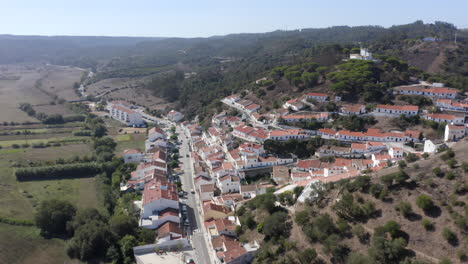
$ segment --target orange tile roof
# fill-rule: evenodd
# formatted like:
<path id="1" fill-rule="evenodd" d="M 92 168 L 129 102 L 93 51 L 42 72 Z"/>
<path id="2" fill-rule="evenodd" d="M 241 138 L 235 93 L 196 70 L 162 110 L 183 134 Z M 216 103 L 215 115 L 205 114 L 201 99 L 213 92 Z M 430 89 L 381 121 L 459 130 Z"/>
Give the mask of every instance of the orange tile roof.
<path id="1" fill-rule="evenodd" d="M 445 114 L 433 113 L 429 113 L 431 114 L 426 114 L 426 116 L 436 119 L 455 120 L 456 118 L 456 116 L 454 115 Z"/>
<path id="2" fill-rule="evenodd" d="M 142 153 L 140 149 L 125 149 L 124 151 L 124 155 L 126 155 L 129 154 L 127 155 Z"/>
<path id="3" fill-rule="evenodd" d="M 145 187 L 143 195 L 143 200 L 144 198 L 143 204 L 147 204 L 160 199 L 164 199 L 178 201 L 177 185 L 176 185 L 165 180 L 157 179 L 153 179 L 144 185 Z"/>
<path id="4" fill-rule="evenodd" d="M 383 104 L 379 105 L 378 104 L 377 108 L 384 109 L 392 110 L 403 111 L 418 111 L 419 109 L 419 107 L 415 105 L 405 105 L 401 106 L 393 105 L 381 105 Z"/>
<path id="5" fill-rule="evenodd" d="M 169 221 L 168 221 L 158 228 L 158 238 L 162 238 L 172 234 L 173 233 L 178 234 L 176 235 L 181 236 L 184 234 L 179 226 L 179 224 Z"/>
<path id="6" fill-rule="evenodd" d="M 328 95 L 324 93 L 308 93 L 307 96 L 311 96 L 324 97 L 328 97 Z"/>

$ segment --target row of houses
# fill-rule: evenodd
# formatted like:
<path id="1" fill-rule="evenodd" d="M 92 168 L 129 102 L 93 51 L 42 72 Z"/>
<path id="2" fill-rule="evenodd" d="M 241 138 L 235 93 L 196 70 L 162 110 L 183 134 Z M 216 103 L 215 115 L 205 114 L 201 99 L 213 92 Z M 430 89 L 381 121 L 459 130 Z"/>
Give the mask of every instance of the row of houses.
<path id="1" fill-rule="evenodd" d="M 417 84 L 415 85 L 403 86 L 395 87 L 395 89 L 396 93 L 408 95 L 419 95 L 431 97 L 435 98 L 450 99 L 454 99 L 458 97 L 459 90 L 451 88 L 443 87 L 429 87 L 426 85 Z"/>
<path id="2" fill-rule="evenodd" d="M 205 228 L 211 240 L 211 244 L 219 261 L 223 263 L 250 263 L 259 247 L 258 243 L 241 243 L 237 237 L 236 228 L 240 223 L 234 212 L 236 207 L 267 189 L 256 185 L 245 185 L 241 183 L 243 176 L 240 172 L 241 168 L 235 160 L 229 160 L 225 151 L 230 145 L 231 136 L 221 127 L 211 127 L 206 131 L 202 131 L 199 124 L 182 123 L 185 134 L 189 136 L 192 149 L 191 155 L 193 162 L 195 187 L 203 204 L 202 209 Z M 250 154 L 264 154 L 263 146 L 252 143 L 247 143 L 238 148 Z"/>
<path id="3" fill-rule="evenodd" d="M 383 132 L 378 129 L 369 129 L 365 132 L 357 132 L 346 130 L 342 130 L 338 131 L 333 129 L 318 129 L 317 134 L 326 138 L 342 140 L 343 141 L 358 141 L 385 142 L 419 142 L 420 140 L 421 132 L 414 130 L 407 130 L 404 132 Z"/>
<path id="4" fill-rule="evenodd" d="M 459 102 L 451 99 L 440 99 L 436 101 L 436 106 L 440 108 L 442 110 L 454 111 L 468 113 L 468 103 L 463 102 Z"/>
<path id="5" fill-rule="evenodd" d="M 167 153 L 168 148 L 167 135 L 165 131 L 158 127 L 154 127 L 148 130 L 148 134 L 145 151 L 137 149 L 126 149 L 123 153 L 123 158 L 125 163 L 134 163 L 138 164 L 135 170 L 130 173 L 130 179 L 122 183 L 120 188 L 121 192 L 141 192 L 142 196 L 141 201 L 136 201 L 135 205 L 140 211 L 139 227 L 155 230 L 157 239 L 156 246 L 162 248 L 169 247 L 175 243 L 185 246 L 189 246 L 189 242 L 183 230 L 183 207 L 179 202 L 178 186 L 168 178 Z"/>

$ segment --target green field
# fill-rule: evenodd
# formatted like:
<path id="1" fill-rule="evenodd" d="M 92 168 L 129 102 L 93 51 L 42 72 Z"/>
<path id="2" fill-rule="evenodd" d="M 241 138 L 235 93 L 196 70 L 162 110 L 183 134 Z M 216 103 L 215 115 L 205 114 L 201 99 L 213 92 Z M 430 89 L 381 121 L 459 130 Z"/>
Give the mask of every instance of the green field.
<path id="1" fill-rule="evenodd" d="M 39 138 L 28 139 L 28 144 L 43 142 L 68 142 L 66 146 L 43 148 L 29 148 L 21 149 L 4 148 L 0 149 L 0 200 L 0 216 L 10 218 L 32 220 L 34 215 L 35 209 L 40 202 L 46 199 L 55 198 L 67 200 L 74 204 L 79 208 L 91 207 L 102 209 L 102 205 L 96 187 L 95 178 L 88 178 L 18 182 L 15 177 L 13 163 L 25 163 L 29 161 L 53 161 L 59 158 L 66 159 L 75 156 L 91 155 L 93 151 L 90 143 L 71 143 L 75 140 L 90 140 L 90 137 L 71 137 L 71 132 L 61 133 L 62 137 L 58 136 L 57 129 L 40 126 L 28 129 L 38 134 L 28 136 L 28 138 L 34 136 Z M 66 263 L 82 263 L 76 260 L 72 260 L 67 257 L 65 247 L 66 241 L 61 239 L 45 239 L 39 235 L 39 231 L 36 227 L 18 226 L 0 223 L 0 263 L 29 263 L 33 264 Z M 119 135 L 112 133 L 111 136 L 118 142 L 117 155 L 124 149 L 137 147 L 144 148 L 145 134 L 137 134 Z M 13 144 L 24 144 L 24 135 L 10 135 L 8 136 L 0 136 L 0 146 L 9 147 Z M 109 132 L 117 132 L 119 128 L 118 123 L 110 123 Z M 12 128 L 8 131 L 20 130 Z"/>
<path id="2" fill-rule="evenodd" d="M 116 150 L 117 155 L 121 154 L 125 149 L 129 149 L 136 148 L 143 150 L 144 150 L 145 146 L 144 143 L 146 138 L 146 134 L 127 134 L 125 135 L 117 135 L 115 139 L 116 140 L 118 144 Z"/>
<path id="3" fill-rule="evenodd" d="M 51 138 L 29 139 L 6 140 L 0 141 L 0 147 L 10 147 L 14 144 L 20 145 L 23 144 L 31 144 L 29 145 L 40 143 L 72 143 L 81 142 L 89 140 L 89 137 L 53 137 Z"/>

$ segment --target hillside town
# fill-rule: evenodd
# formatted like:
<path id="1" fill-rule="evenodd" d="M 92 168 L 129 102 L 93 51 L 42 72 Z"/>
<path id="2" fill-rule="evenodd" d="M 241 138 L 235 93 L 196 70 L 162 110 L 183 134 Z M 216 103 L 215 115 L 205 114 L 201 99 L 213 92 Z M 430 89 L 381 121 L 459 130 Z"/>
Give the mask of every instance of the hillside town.
<path id="1" fill-rule="evenodd" d="M 273 192 L 276 196 L 300 186 L 302 191 L 297 198 L 298 203 L 311 199 L 313 186 L 371 174 L 389 167 L 401 166 L 407 158 L 420 159 L 456 143 L 467 135 L 466 116 L 468 105 L 458 90 L 444 87 L 440 84 L 423 84 L 395 87 L 394 94 L 421 95 L 433 100 L 434 104 L 423 109 L 415 105 L 377 105 L 373 107 L 343 102 L 340 97 L 322 93 L 310 93 L 286 101 L 282 107 L 268 112 L 262 110 L 262 106 L 235 94 L 222 99 L 226 109 L 212 117 L 211 124 L 205 127 L 194 121 L 185 120 L 182 114 L 172 110 L 154 126 L 149 129 L 144 149 L 126 149 L 123 154 L 124 162 L 138 164 L 136 170 L 131 173 L 131 178 L 121 184 L 121 192 L 135 192 L 143 194 L 141 201 L 136 201 L 135 205 L 140 211 L 140 227 L 154 230 L 158 236 L 154 244 L 135 247 L 134 252 L 138 263 L 149 263 L 147 256 L 154 255 L 155 248 L 161 252 L 183 249 L 199 263 L 250 263 L 259 247 L 259 241 L 240 241 L 237 232 L 240 222 L 235 212 L 238 208 L 258 195 Z M 330 124 L 340 116 L 369 116 L 385 118 L 416 117 L 443 125 L 443 134 L 438 138 L 427 139 L 420 130 L 407 130 L 370 128 L 360 131 L 332 128 L 326 125 L 315 130 L 303 128 L 299 125 L 310 121 Z M 275 153 L 271 145 L 287 142 L 305 144 L 312 140 L 318 142 L 313 157 L 302 158 L 292 153 Z M 132 111 L 133 117 L 121 119 L 120 109 L 131 109 L 135 107 L 122 102 L 109 102 L 109 115 L 129 125 L 138 125 L 142 117 Z M 314 111 L 332 100 L 338 104 L 337 112 Z M 428 110 L 436 106 L 436 111 Z"/>

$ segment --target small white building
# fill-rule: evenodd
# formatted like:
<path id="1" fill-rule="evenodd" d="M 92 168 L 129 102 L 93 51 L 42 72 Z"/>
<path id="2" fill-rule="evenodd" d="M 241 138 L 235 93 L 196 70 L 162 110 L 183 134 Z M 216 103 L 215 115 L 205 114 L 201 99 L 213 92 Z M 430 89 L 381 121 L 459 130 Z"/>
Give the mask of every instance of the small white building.
<path id="1" fill-rule="evenodd" d="M 304 96 L 308 99 L 312 99 L 320 102 L 324 102 L 328 100 L 328 95 L 324 93 L 309 93 Z"/>
<path id="2" fill-rule="evenodd" d="M 425 119 L 434 121 L 440 123 L 447 123 L 459 125 L 463 125 L 465 122 L 465 117 L 463 116 L 459 116 L 448 114 L 430 113 L 430 114 L 423 115 Z"/>
<path id="3" fill-rule="evenodd" d="M 404 152 L 402 148 L 393 147 L 389 149 L 389 153 L 391 157 L 392 158 L 394 159 L 403 158 L 403 156 Z"/>
<path id="4" fill-rule="evenodd" d="M 150 142 L 154 142 L 159 139 L 161 139 L 165 140 L 167 137 L 166 133 L 160 128 L 158 127 L 154 127 L 150 129 L 149 128 L 148 135 L 148 139 Z"/>
<path id="5" fill-rule="evenodd" d="M 375 110 L 374 113 L 382 113 L 388 115 L 398 116 L 403 115 L 414 116 L 418 114 L 419 108 L 418 106 L 412 105 L 397 106 L 395 105 L 378 105 Z"/>
<path id="6" fill-rule="evenodd" d="M 282 141 L 286 141 L 290 139 L 302 140 L 310 137 L 311 136 L 304 131 L 305 130 L 299 129 L 290 129 L 282 130 L 278 129 L 270 132 L 269 139 L 273 140 Z"/>
<path id="7" fill-rule="evenodd" d="M 240 188 L 240 178 L 237 176 L 228 175 L 224 175 L 224 176 L 218 178 L 217 181 L 218 186 L 221 191 L 221 193 L 228 193 L 239 192 Z"/>
<path id="8" fill-rule="evenodd" d="M 139 163 L 143 160 L 144 156 L 144 154 L 141 150 L 137 149 L 126 149 L 123 154 L 124 162 L 125 163 Z"/>
<path id="9" fill-rule="evenodd" d="M 184 117 L 185 116 L 181 113 L 177 111 L 173 110 L 171 110 L 167 115 L 167 117 L 170 121 L 177 122 L 181 121 Z"/>
<path id="10" fill-rule="evenodd" d="M 283 108 L 289 109 L 287 108 L 289 108 L 293 110 L 294 111 L 299 111 L 303 109 L 304 107 L 304 103 L 297 98 L 289 100 L 287 102 L 283 104 Z"/>
<path id="11" fill-rule="evenodd" d="M 466 133 L 466 129 L 465 126 L 458 126 L 450 124 L 447 124 L 445 128 L 444 139 L 444 141 L 455 141 L 464 137 Z"/>
<path id="12" fill-rule="evenodd" d="M 204 184 L 199 186 L 200 199 L 203 201 L 209 201 L 214 197 L 214 193 L 215 187 L 214 189 L 214 184 L 210 183 L 212 184 Z"/>
<path id="13" fill-rule="evenodd" d="M 350 54 L 350 59 L 367 60 L 373 60 L 373 57 L 371 52 L 366 48 L 361 48 L 359 54 Z"/>

